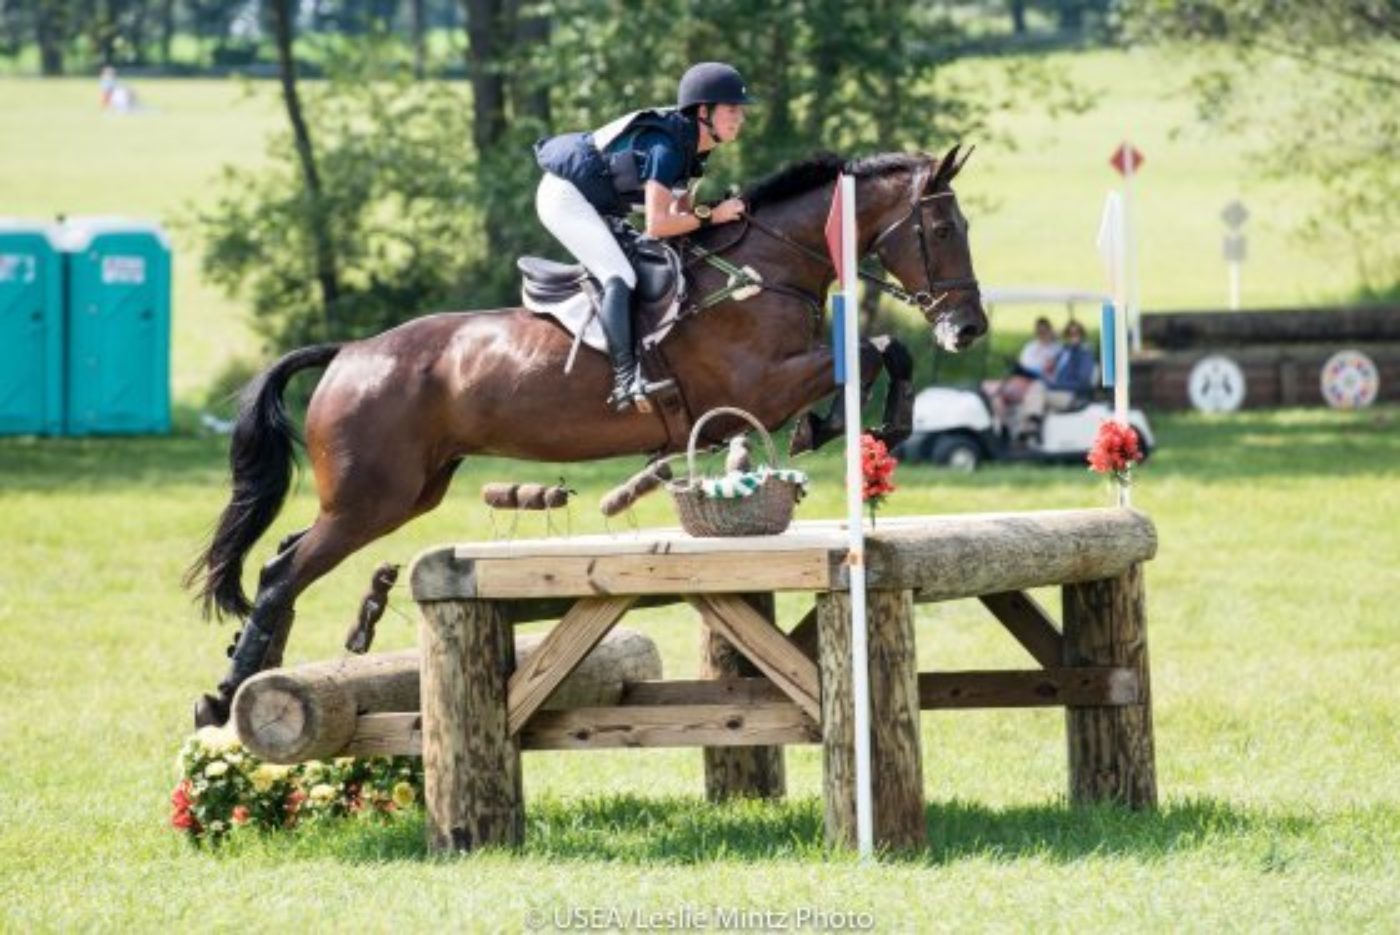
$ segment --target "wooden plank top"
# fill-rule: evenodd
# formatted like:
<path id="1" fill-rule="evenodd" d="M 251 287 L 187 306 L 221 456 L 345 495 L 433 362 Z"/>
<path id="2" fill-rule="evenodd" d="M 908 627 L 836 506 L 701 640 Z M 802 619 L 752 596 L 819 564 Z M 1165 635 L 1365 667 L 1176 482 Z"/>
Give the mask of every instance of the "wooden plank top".
<path id="1" fill-rule="evenodd" d="M 818 591 L 846 589 L 847 529 L 843 520 L 796 521 L 784 534 L 763 537 L 695 538 L 674 527 L 615 534 L 459 543 L 430 548 L 416 557 L 409 577 L 415 601 L 576 597 L 607 594 L 690 594 L 753 591 Z M 1156 531 L 1147 516 L 1132 510 L 1098 509 L 1015 513 L 882 517 L 876 529 L 866 531 L 866 557 L 871 588 L 916 589 L 924 599 L 946 599 L 1112 576 L 1156 554 Z"/>

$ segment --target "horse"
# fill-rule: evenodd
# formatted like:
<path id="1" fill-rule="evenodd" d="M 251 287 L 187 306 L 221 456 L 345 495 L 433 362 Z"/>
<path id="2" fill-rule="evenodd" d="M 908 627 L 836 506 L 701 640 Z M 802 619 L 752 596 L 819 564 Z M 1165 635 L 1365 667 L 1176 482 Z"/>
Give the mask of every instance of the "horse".
<path id="1" fill-rule="evenodd" d="M 614 412 L 605 404 L 612 377 L 605 354 L 580 354 L 566 376 L 573 338 L 557 322 L 520 307 L 426 315 L 364 340 L 304 347 L 286 354 L 245 386 L 230 446 L 232 494 L 206 546 L 184 579 L 209 615 L 242 617 L 227 677 L 194 705 L 197 726 L 224 724 L 237 686 L 259 671 L 280 665 L 299 594 L 353 553 L 439 505 L 460 462 L 471 455 L 495 455 L 540 462 L 574 462 L 663 451 L 668 431 L 658 412 Z M 986 331 L 987 323 L 971 261 L 966 222 L 950 184 L 968 158 L 955 145 L 939 159 L 925 154 L 884 154 L 848 162 L 827 153 L 782 169 L 745 190 L 746 219 L 692 234 L 691 251 L 721 254 L 732 264 L 759 272 L 764 286 L 758 296 L 728 299 L 678 322 L 663 346 L 688 410 L 697 414 L 722 405 L 743 408 L 772 430 L 801 415 L 793 448 L 812 449 L 841 433 L 839 396 L 825 417 L 808 410 L 835 392 L 832 352 L 822 336 L 822 299 L 836 276 L 823 242 L 834 182 L 842 171 L 855 178 L 859 256 L 873 255 L 904 289 L 873 276 L 880 288 L 921 309 L 940 347 L 962 351 Z M 285 538 L 261 572 L 253 601 L 242 588 L 243 560 L 276 518 L 290 486 L 296 436 L 281 397 L 292 374 L 312 367 L 326 367 L 305 414 L 305 442 L 320 503 L 312 525 Z M 912 360 L 897 341 L 864 341 L 859 371 L 867 395 L 883 362 L 891 377 L 882 432 L 891 443 L 910 433 Z M 723 289 L 726 274 L 700 262 L 688 270 L 693 292 Z"/>

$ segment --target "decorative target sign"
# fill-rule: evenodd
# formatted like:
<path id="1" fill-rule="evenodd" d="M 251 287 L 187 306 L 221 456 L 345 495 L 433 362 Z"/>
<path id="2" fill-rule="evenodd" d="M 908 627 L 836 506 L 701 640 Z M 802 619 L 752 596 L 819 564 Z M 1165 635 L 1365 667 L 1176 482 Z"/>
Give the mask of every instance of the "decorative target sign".
<path id="1" fill-rule="evenodd" d="M 1240 409 L 1245 397 L 1246 385 L 1242 370 L 1234 360 L 1224 355 L 1211 355 L 1201 359 L 1193 367 L 1188 378 L 1188 395 L 1193 407 L 1202 412 L 1232 412 Z"/>
<path id="2" fill-rule="evenodd" d="M 1377 398 L 1379 387 L 1379 373 L 1373 361 L 1365 354 L 1356 350 L 1344 350 L 1338 352 L 1328 359 L 1321 371 L 1321 392 L 1328 405 L 1337 409 L 1355 409 L 1370 406 Z"/>

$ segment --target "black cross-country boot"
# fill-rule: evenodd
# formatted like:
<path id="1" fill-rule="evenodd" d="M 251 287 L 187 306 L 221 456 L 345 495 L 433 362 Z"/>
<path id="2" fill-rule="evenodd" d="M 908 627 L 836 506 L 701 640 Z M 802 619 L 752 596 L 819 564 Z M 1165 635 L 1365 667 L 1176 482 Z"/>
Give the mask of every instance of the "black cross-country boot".
<path id="1" fill-rule="evenodd" d="M 612 277 L 604 284 L 599 317 L 608 342 L 613 372 L 613 389 L 607 403 L 616 411 L 622 411 L 635 404 L 644 411 L 647 407 L 644 388 L 639 373 L 634 349 L 630 305 L 632 291 L 621 278 Z"/>
<path id="2" fill-rule="evenodd" d="M 235 644 L 230 647 L 231 666 L 227 675 L 217 686 L 217 695 L 205 694 L 196 702 L 194 716 L 196 728 L 208 726 L 223 726 L 228 720 L 234 695 L 241 684 L 263 668 L 274 637 L 273 633 L 263 629 L 257 622 L 250 620 L 238 635 Z"/>

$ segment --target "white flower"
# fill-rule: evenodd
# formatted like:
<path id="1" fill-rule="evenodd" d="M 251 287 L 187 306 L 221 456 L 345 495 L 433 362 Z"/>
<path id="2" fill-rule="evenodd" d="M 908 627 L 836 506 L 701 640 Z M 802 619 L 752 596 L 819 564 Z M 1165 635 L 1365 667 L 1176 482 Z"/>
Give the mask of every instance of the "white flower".
<path id="1" fill-rule="evenodd" d="M 212 778 L 217 778 L 226 774 L 229 769 L 229 765 L 225 762 L 221 760 L 215 760 L 208 765 L 204 771 L 205 776 Z"/>
<path id="2" fill-rule="evenodd" d="M 332 801 L 336 796 L 336 791 L 334 787 L 328 784 L 322 783 L 314 786 L 310 791 L 309 795 L 312 801 L 323 804 Z"/>
<path id="3" fill-rule="evenodd" d="M 243 754 L 235 751 L 225 753 L 224 760 L 231 765 L 238 766 L 244 759 Z"/>
<path id="4" fill-rule="evenodd" d="M 195 736 L 205 751 L 212 755 L 217 755 L 241 749 L 241 744 L 233 730 L 228 727 L 221 728 L 206 726 L 198 730 Z"/>
<path id="5" fill-rule="evenodd" d="M 209 833 L 216 835 L 223 832 L 227 826 L 224 821 L 216 820 L 211 822 L 208 828 Z"/>

